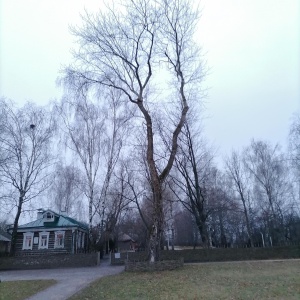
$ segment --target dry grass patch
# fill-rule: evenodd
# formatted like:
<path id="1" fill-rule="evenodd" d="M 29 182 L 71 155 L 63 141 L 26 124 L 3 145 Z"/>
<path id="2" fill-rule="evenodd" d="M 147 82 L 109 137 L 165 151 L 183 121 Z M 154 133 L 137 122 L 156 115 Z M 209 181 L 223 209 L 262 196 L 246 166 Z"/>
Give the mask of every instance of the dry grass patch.
<path id="1" fill-rule="evenodd" d="M 214 263 L 186 265 L 181 269 L 170 271 L 147 273 L 124 273 L 117 275 L 103 278 L 95 282 L 90 286 L 70 299 L 74 300 L 119 299 L 125 300 L 140 299 L 170 299 L 174 300 L 179 299 L 300 299 L 300 260 L 288 260 L 287 261 L 263 262 Z"/>
<path id="2" fill-rule="evenodd" d="M 54 280 L 24 280 L 20 281 L 5 281 L 0 283 L 0 300 L 22 300 L 27 298 L 43 290 L 56 283 L 56 281 Z"/>

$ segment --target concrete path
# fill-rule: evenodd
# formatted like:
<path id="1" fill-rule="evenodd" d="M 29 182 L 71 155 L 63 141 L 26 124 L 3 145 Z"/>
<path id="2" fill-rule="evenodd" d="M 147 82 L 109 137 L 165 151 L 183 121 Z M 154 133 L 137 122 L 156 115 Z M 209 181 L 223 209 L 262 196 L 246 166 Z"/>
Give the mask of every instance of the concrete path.
<path id="1" fill-rule="evenodd" d="M 1 281 L 25 280 L 48 279 L 54 279 L 58 283 L 42 291 L 31 297 L 27 298 L 27 300 L 63 300 L 67 299 L 74 294 L 87 286 L 92 282 L 97 279 L 105 276 L 118 274 L 124 270 L 124 266 L 110 266 L 108 259 L 101 262 L 100 266 L 94 267 L 77 268 L 59 269 L 28 270 L 10 271 L 6 271 L 0 272 L 0 277 Z"/>

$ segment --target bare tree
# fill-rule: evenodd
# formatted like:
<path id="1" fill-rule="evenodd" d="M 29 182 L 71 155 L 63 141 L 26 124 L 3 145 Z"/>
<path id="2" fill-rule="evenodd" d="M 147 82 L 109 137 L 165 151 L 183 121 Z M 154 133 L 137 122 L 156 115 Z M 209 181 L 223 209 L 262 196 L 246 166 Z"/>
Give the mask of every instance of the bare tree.
<path id="1" fill-rule="evenodd" d="M 105 218 L 102 219 L 102 223 L 100 226 L 101 230 L 98 234 L 100 233 L 99 239 L 102 243 L 106 240 L 113 236 L 117 239 L 117 234 L 116 230 L 117 226 L 126 212 L 129 208 L 129 206 L 132 201 L 129 195 L 131 191 L 128 185 L 126 177 L 126 172 L 123 165 L 121 163 L 121 167 L 116 170 L 112 176 L 110 185 L 106 192 L 106 197 Z M 108 247 L 106 247 L 106 251 L 108 251 Z"/>
<path id="2" fill-rule="evenodd" d="M 283 240 L 283 209 L 288 199 L 287 195 L 292 187 L 288 181 L 288 176 L 285 157 L 280 151 L 278 145 L 273 146 L 266 142 L 253 140 L 248 148 L 245 149 L 244 156 L 244 164 L 254 180 L 254 186 L 256 189 L 256 197 L 261 198 L 262 199 L 261 206 L 264 210 L 265 214 L 269 215 L 268 221 L 270 225 L 270 233 L 279 240 Z M 265 207 L 262 205 L 266 203 Z"/>
<path id="3" fill-rule="evenodd" d="M 56 209 L 60 212 L 65 212 L 67 215 L 79 217 L 78 214 L 78 207 L 80 207 L 83 194 L 81 187 L 81 181 L 80 174 L 81 174 L 80 170 L 73 165 L 64 165 L 62 161 L 56 164 L 55 170 L 53 176 L 54 176 L 52 185 L 49 191 L 49 196 L 54 202 Z"/>
<path id="4" fill-rule="evenodd" d="M 84 96 L 73 99 L 64 98 L 61 106 L 56 106 L 64 126 L 61 127 L 65 134 L 65 142 L 69 149 L 71 149 L 78 161 L 79 165 L 83 168 L 84 180 L 82 183 L 82 188 L 84 193 L 88 200 L 89 228 L 89 236 L 92 240 L 92 223 L 94 214 L 93 207 L 96 201 L 97 193 L 99 194 L 99 187 L 97 187 L 97 181 L 99 177 L 104 140 L 105 122 L 106 115 L 101 108 L 89 101 L 86 95 L 82 95 Z"/>
<path id="5" fill-rule="evenodd" d="M 290 164 L 291 168 L 293 171 L 294 178 L 295 196 L 295 202 L 298 202 L 298 209 L 300 209 L 300 115 L 298 114 L 294 116 L 293 121 L 290 128 L 289 139 L 289 152 Z"/>
<path id="6" fill-rule="evenodd" d="M 116 201 L 112 201 L 112 203 L 106 203 L 108 196 L 108 192 L 110 188 L 110 183 L 112 179 L 113 173 L 119 160 L 120 154 L 123 147 L 126 143 L 125 141 L 129 138 L 128 133 L 130 126 L 130 122 L 133 112 L 127 107 L 127 103 L 123 101 L 122 93 L 118 90 L 110 90 L 106 98 L 108 106 L 107 109 L 106 126 L 107 130 L 106 137 L 103 149 L 103 160 L 102 167 L 105 171 L 104 179 L 99 197 L 95 204 L 95 212 L 102 221 L 105 217 L 105 211 L 107 206 L 116 205 Z M 123 206 L 123 196 L 118 200 L 122 200 L 117 207 Z M 124 188 L 124 181 L 122 177 L 121 179 L 122 192 Z M 120 213 L 115 213 L 112 215 L 119 214 Z M 115 177 L 115 183 L 116 181 L 116 175 Z"/>
<path id="7" fill-rule="evenodd" d="M 115 92 L 107 95 L 107 103 L 93 103 L 90 99 L 88 93 L 84 93 L 74 96 L 74 100 L 70 96 L 65 98 L 62 103 L 57 109 L 63 123 L 62 129 L 65 133 L 65 138 L 66 144 L 72 151 L 78 160 L 79 166 L 83 169 L 84 179 L 82 183 L 84 193 L 88 200 L 89 228 L 89 234 L 91 242 L 93 237 L 92 234 L 93 220 L 95 215 L 100 219 L 100 223 L 104 220 L 105 214 L 107 193 L 113 170 L 118 160 L 126 132 L 128 117 L 124 118 L 124 107 L 120 104 L 121 100 L 120 93 Z M 110 105 L 109 110 L 106 104 Z"/>
<path id="8" fill-rule="evenodd" d="M 16 246 L 16 238 L 18 223 L 24 204 L 40 195 L 49 185 L 47 178 L 49 174 L 45 170 L 53 163 L 51 152 L 50 142 L 54 132 L 54 124 L 50 114 L 45 109 L 37 107 L 31 104 L 26 104 L 23 108 L 17 109 L 9 102 L 2 100 L 1 106 L 2 108 L 2 132 L 0 138 L 0 145 L 1 151 L 6 159 L 4 163 L 0 165 L 0 175 L 8 191 L 14 190 L 16 198 L 10 198 L 9 205 L 17 207 L 13 226 L 11 248 L 10 252 L 13 256 Z"/>
<path id="9" fill-rule="evenodd" d="M 201 237 L 202 243 L 205 247 L 211 246 L 207 221 L 210 213 L 209 198 L 207 191 L 207 187 L 212 166 L 213 154 L 212 149 L 207 149 L 205 140 L 200 138 L 201 134 L 199 128 L 193 127 L 191 128 L 187 123 L 193 123 L 194 118 L 189 120 L 184 126 L 183 133 L 180 139 L 179 150 L 176 159 L 176 167 L 177 173 L 172 174 L 172 183 L 174 184 L 169 186 L 173 189 L 174 194 L 183 205 L 191 214 L 193 216 Z"/>
<path id="10" fill-rule="evenodd" d="M 185 120 L 188 109 L 189 90 L 196 86 L 200 76 L 200 69 L 198 48 L 193 41 L 193 36 L 198 20 L 198 11 L 194 10 L 192 2 L 187 0 L 162 0 L 156 1 L 144 0 L 132 1 L 134 0 L 122 1 L 122 7 L 107 8 L 106 12 L 95 15 L 86 14 L 83 18 L 84 26 L 73 30 L 80 43 L 80 49 L 75 55 L 75 63 L 65 70 L 65 83 L 70 86 L 75 86 L 77 90 L 99 85 L 106 86 L 123 92 L 131 103 L 137 106 L 146 126 L 146 138 L 147 148 L 146 159 L 151 180 L 153 204 L 153 212 L 151 230 L 149 238 L 149 261 L 153 262 L 159 258 L 161 237 L 164 222 L 163 209 L 162 184 L 166 179 L 173 165 L 177 149 L 177 140 Z M 169 150 L 164 159 L 165 163 L 164 167 L 158 168 L 155 153 L 154 124 L 153 111 L 170 103 L 176 116 L 174 120 Z M 173 80 L 172 93 L 160 91 L 156 93 L 150 87 L 158 84 L 163 81 L 159 77 L 160 73 L 165 73 L 168 82 Z M 170 100 L 168 96 L 173 98 L 169 102 L 163 100 Z"/>
<path id="11" fill-rule="evenodd" d="M 291 156 L 293 164 L 292 165 L 297 167 L 298 171 L 300 168 L 300 115 L 295 115 L 290 129 L 289 138 L 290 150 L 292 155 Z"/>
<path id="12" fill-rule="evenodd" d="M 234 189 L 242 203 L 243 207 L 243 211 L 245 218 L 246 225 L 248 238 L 249 238 L 251 247 L 255 246 L 254 245 L 253 241 L 249 215 L 249 203 L 248 199 L 249 191 L 249 178 L 247 178 L 247 173 L 244 166 L 243 161 L 241 157 L 238 153 L 233 151 L 230 158 L 226 159 L 226 166 L 227 172 L 232 181 Z M 248 181 L 248 186 L 247 184 Z"/>

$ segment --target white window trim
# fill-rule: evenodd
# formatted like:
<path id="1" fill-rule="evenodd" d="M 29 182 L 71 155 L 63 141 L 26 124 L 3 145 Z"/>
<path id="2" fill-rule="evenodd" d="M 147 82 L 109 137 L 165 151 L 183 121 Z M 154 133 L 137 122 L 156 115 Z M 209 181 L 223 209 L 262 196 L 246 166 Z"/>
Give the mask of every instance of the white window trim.
<path id="1" fill-rule="evenodd" d="M 32 232 L 26 232 L 24 233 L 23 234 L 23 243 L 22 250 L 32 250 L 33 244 L 33 239 L 34 233 Z M 31 245 L 30 247 L 26 246 L 26 237 L 31 237 Z"/>
<path id="2" fill-rule="evenodd" d="M 55 237 L 54 248 L 64 248 L 65 232 L 66 231 L 56 231 L 55 233 Z M 58 234 L 63 234 L 63 244 L 61 245 L 57 245 L 57 238 Z"/>
<path id="3" fill-rule="evenodd" d="M 48 249 L 49 240 L 49 236 L 50 232 L 40 232 L 39 235 L 39 242 L 38 249 Z M 45 246 L 43 246 L 41 245 L 42 241 L 42 235 L 47 235 L 47 242 Z"/>
<path id="4" fill-rule="evenodd" d="M 55 218 L 54 214 L 51 212 L 45 212 L 43 216 L 44 222 L 53 222 Z M 49 219 L 48 217 L 49 215 Z"/>

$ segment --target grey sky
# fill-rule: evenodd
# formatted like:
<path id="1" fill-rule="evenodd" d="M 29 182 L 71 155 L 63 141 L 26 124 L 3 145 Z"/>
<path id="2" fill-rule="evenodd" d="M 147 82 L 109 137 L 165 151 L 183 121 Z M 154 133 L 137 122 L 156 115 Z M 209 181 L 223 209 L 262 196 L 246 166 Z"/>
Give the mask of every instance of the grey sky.
<path id="1" fill-rule="evenodd" d="M 239 148 L 248 144 L 251 138 L 265 139 L 274 142 L 285 143 L 292 114 L 300 109 L 300 0 L 202 0 L 200 4 L 203 8 L 198 35 L 199 42 L 202 46 L 210 71 L 203 86 L 209 88 L 206 103 L 206 119 L 205 123 L 207 137 L 219 148 L 219 154 L 224 154 L 234 148 Z M 0 0 L 0 94 L 21 104 L 28 100 L 44 105 L 51 99 L 60 98 L 61 90 L 54 85 L 61 66 L 71 61 L 70 49 L 74 46 L 74 40 L 68 29 L 69 24 L 80 24 L 80 14 L 85 7 L 88 11 L 97 11 L 100 1 L 66 0 L 55 1 L 43 0 Z"/>

